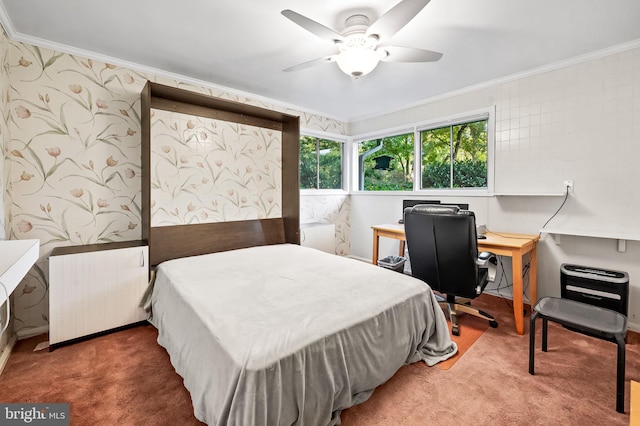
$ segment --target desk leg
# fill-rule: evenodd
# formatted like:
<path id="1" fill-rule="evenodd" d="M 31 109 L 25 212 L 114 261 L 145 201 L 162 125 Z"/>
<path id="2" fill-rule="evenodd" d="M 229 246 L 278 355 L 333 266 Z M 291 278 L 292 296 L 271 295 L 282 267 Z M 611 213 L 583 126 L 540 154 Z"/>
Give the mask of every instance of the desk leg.
<path id="1" fill-rule="evenodd" d="M 377 266 L 377 263 L 379 255 L 379 235 L 378 231 L 374 229 L 373 232 L 373 244 L 372 263 Z"/>
<path id="2" fill-rule="evenodd" d="M 404 257 L 405 255 L 405 240 L 400 240 L 399 245 L 399 256 Z"/>
<path id="3" fill-rule="evenodd" d="M 537 242 L 534 242 L 533 248 L 530 253 L 529 283 L 529 293 L 531 305 L 531 309 L 536 304 L 537 300 Z"/>
<path id="4" fill-rule="evenodd" d="M 524 335 L 523 290 L 522 267 L 522 253 L 518 251 L 513 253 L 512 258 L 512 269 L 513 291 L 513 306 L 516 330 L 519 335 Z"/>

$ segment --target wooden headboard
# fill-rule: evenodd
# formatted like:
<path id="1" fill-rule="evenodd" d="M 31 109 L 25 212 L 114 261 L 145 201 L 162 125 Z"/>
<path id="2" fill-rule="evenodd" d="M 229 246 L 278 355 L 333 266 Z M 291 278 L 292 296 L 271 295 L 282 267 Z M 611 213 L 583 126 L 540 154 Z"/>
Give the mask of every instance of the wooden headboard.
<path id="1" fill-rule="evenodd" d="M 166 260 L 254 246 L 287 243 L 299 244 L 299 143 L 299 117 L 275 111 L 162 85 L 148 81 L 141 94 L 142 158 L 142 238 L 148 242 L 150 265 L 156 265 Z M 282 131 L 282 217 L 278 218 L 206 223 L 186 225 L 151 227 L 151 109 L 170 111 Z"/>

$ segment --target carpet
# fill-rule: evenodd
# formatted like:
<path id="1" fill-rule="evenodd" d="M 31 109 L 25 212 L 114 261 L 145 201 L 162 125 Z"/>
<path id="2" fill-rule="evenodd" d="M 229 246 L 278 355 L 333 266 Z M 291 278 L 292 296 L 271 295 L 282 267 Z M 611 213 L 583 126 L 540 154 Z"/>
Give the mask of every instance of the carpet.
<path id="1" fill-rule="evenodd" d="M 549 324 L 549 351 L 543 354 L 538 347 L 535 376 L 528 373 L 528 335 L 520 336 L 515 331 L 513 309 L 507 301 L 485 294 L 473 300 L 474 305 L 495 316 L 499 324 L 497 329 L 488 328 L 458 359 L 454 367 L 446 371 L 418 362 L 404 366 L 384 384 L 377 388 L 367 401 L 343 411 L 341 426 L 440 426 L 583 425 L 587 424 L 629 426 L 630 381 L 640 379 L 640 344 L 627 344 L 625 392 L 626 415 L 615 412 L 616 349 L 614 344 L 569 331 L 556 324 Z M 70 402 L 71 426 L 158 425 L 202 426 L 194 417 L 190 396 L 172 366 L 165 350 L 156 343 L 157 331 L 151 326 L 141 326 L 49 351 L 32 351 L 46 336 L 18 341 L 0 378 L 0 402 Z M 462 327 L 460 338 L 469 338 L 468 327 Z M 468 314 L 460 323 L 475 322 Z M 483 320 L 477 319 L 479 325 L 487 325 Z M 537 341 L 541 340 L 539 327 Z"/>
<path id="2" fill-rule="evenodd" d="M 438 364 L 439 368 L 442 370 L 449 370 L 464 354 L 483 334 L 489 327 L 488 321 L 482 319 L 468 314 L 458 314 L 458 324 L 460 328 L 460 336 L 451 335 L 452 340 L 458 345 L 458 352 L 452 357 Z M 447 325 L 451 331 L 451 323 L 447 317 Z"/>

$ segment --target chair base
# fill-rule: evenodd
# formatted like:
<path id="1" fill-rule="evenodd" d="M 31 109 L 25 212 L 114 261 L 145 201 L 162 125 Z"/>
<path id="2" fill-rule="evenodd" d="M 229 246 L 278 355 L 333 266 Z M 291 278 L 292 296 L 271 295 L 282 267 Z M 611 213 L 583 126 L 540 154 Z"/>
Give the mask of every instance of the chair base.
<path id="1" fill-rule="evenodd" d="M 456 336 L 460 336 L 460 329 L 457 320 L 457 313 L 465 313 L 487 320 L 492 328 L 497 328 L 498 324 L 493 316 L 481 310 L 471 307 L 469 299 L 456 300 L 452 301 L 448 297 L 447 300 L 439 302 L 440 306 L 445 310 L 448 310 L 450 319 L 452 326 L 452 334 Z"/>

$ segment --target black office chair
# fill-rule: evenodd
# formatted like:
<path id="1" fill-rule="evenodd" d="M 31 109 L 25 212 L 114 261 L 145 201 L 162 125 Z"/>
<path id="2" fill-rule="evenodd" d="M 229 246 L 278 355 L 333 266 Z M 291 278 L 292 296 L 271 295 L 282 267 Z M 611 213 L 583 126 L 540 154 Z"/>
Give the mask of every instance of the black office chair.
<path id="1" fill-rule="evenodd" d="M 478 254 L 475 216 L 472 211 L 462 210 L 457 206 L 437 205 L 417 205 L 404 210 L 404 221 L 406 240 L 413 276 L 429 284 L 432 289 L 446 295 L 446 299 L 440 302 L 443 309 L 448 309 L 452 325 L 452 334 L 458 336 L 460 332 L 455 312 L 464 312 L 488 320 L 491 327 L 496 328 L 498 324 L 493 316 L 470 306 L 470 300 L 480 295 L 488 283 L 495 280 L 497 259 L 493 253 L 485 252 Z"/>

